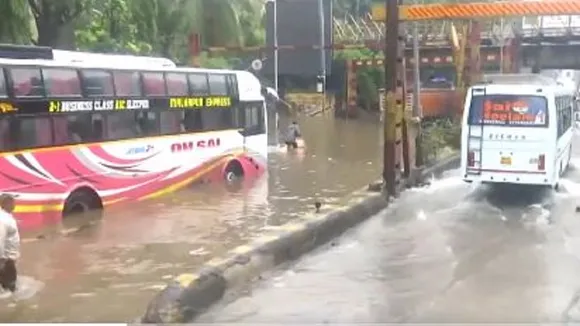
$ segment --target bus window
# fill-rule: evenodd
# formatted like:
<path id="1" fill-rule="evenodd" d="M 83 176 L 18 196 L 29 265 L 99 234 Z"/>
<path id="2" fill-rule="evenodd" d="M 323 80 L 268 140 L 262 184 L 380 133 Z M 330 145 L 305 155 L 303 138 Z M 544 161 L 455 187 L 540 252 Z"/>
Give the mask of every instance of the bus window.
<path id="1" fill-rule="evenodd" d="M 202 114 L 203 124 L 204 130 L 219 130 L 230 129 L 235 128 L 233 120 L 233 114 L 234 110 L 230 108 L 217 108 L 219 109 L 202 110 Z"/>
<path id="2" fill-rule="evenodd" d="M 154 136 L 159 134 L 159 125 L 156 112 L 135 112 L 135 119 L 137 123 L 137 129 L 140 136 Z"/>
<path id="3" fill-rule="evenodd" d="M 132 138 L 140 136 L 137 124 L 135 117 L 134 112 L 128 110 L 126 111 L 121 111 L 112 113 L 107 115 L 106 124 L 106 135 L 107 135 L 106 139 L 111 140 L 116 140 Z"/>
<path id="4" fill-rule="evenodd" d="M 555 102 L 556 102 L 557 120 L 557 136 L 560 137 L 567 131 L 571 128 L 572 124 L 572 96 L 562 96 L 560 97 L 556 97 Z"/>
<path id="5" fill-rule="evenodd" d="M 111 73 L 107 71 L 101 70 L 81 70 L 81 76 L 82 82 L 86 96 L 91 97 L 110 97 L 114 96 L 114 91 Z"/>
<path id="6" fill-rule="evenodd" d="M 103 140 L 105 139 L 104 135 L 105 129 L 104 116 L 101 114 L 93 114 L 91 118 L 91 137 L 90 141 L 98 142 Z"/>
<path id="7" fill-rule="evenodd" d="M 11 151 L 44 146 L 52 145 L 52 137 L 50 129 L 50 121 L 48 117 L 28 116 L 20 116 L 17 118 L 11 118 L 7 120 L 8 124 L 2 136 L 5 142 L 5 149 Z"/>
<path id="8" fill-rule="evenodd" d="M 238 92 L 238 88 L 236 76 L 237 75 L 229 74 L 227 75 L 226 76 L 226 80 L 229 93 L 231 96 L 236 98 L 239 96 Z"/>
<path id="9" fill-rule="evenodd" d="M 44 86 L 43 88 L 41 73 L 39 68 L 10 68 L 10 76 L 12 80 L 13 93 L 15 97 L 39 97 L 44 96 Z"/>
<path id="10" fill-rule="evenodd" d="M 47 96 L 60 97 L 70 97 L 68 96 L 76 97 L 81 96 L 81 89 L 77 71 L 73 69 L 59 69 L 49 68 L 42 70 Z"/>
<path id="11" fill-rule="evenodd" d="M 186 74 L 180 73 L 166 73 L 166 79 L 168 95 L 173 96 L 185 96 L 189 95 L 188 85 L 187 80 Z"/>
<path id="12" fill-rule="evenodd" d="M 210 94 L 212 95 L 223 96 L 228 95 L 228 89 L 226 81 L 226 75 L 222 74 L 212 74 L 210 73 L 208 77 L 209 82 Z"/>
<path id="13" fill-rule="evenodd" d="M 209 93 L 209 86 L 208 81 L 207 74 L 197 73 L 193 74 L 189 74 L 188 77 L 192 95 L 208 95 Z"/>
<path id="14" fill-rule="evenodd" d="M 117 96 L 137 97 L 142 96 L 141 87 L 140 77 L 138 72 L 115 71 L 113 74 L 114 78 L 115 91 Z"/>
<path id="15" fill-rule="evenodd" d="M 145 72 L 147 73 L 142 73 L 142 77 L 144 90 L 145 95 L 150 96 L 165 96 L 166 92 L 165 83 L 163 73 L 157 73 Z"/>
<path id="16" fill-rule="evenodd" d="M 57 145 L 67 144 L 69 139 L 68 132 L 68 122 L 66 116 L 51 116 L 54 133 L 54 144 Z"/>
<path id="17" fill-rule="evenodd" d="M 7 96 L 6 80 L 5 78 L 4 71 L 0 66 L 0 98 L 8 97 Z"/>
<path id="18" fill-rule="evenodd" d="M 160 124 L 159 122 L 160 128 L 160 134 L 162 135 L 177 134 L 185 131 L 184 124 L 184 119 L 182 111 L 163 111 L 159 113 Z"/>
<path id="19" fill-rule="evenodd" d="M 242 110 L 241 111 L 242 115 L 239 117 L 242 123 L 244 131 L 246 132 L 246 135 L 252 135 L 256 134 L 263 133 L 265 128 L 264 123 L 264 113 L 261 102 L 255 102 L 251 103 L 245 103 L 241 105 Z"/>
<path id="20" fill-rule="evenodd" d="M 202 119 L 202 114 L 201 110 L 194 110 L 192 111 L 187 111 L 184 113 L 183 126 L 186 132 L 195 132 L 200 131 L 209 130 L 211 129 L 205 129 L 206 127 L 203 120 Z"/>
<path id="21" fill-rule="evenodd" d="M 88 142 L 92 141 L 92 122 L 91 115 L 87 114 L 80 114 L 78 115 L 71 115 L 67 116 L 67 120 L 66 133 L 67 137 L 64 139 L 66 144 L 76 144 L 84 142 Z"/>

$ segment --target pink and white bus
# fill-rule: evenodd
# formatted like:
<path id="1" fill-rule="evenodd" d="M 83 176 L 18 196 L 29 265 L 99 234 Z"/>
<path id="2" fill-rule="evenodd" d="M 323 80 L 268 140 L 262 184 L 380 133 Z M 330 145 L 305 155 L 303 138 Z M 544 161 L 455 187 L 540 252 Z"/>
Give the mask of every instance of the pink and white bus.
<path id="1" fill-rule="evenodd" d="M 169 193 L 197 181 L 216 181 L 255 176 L 264 172 L 267 160 L 267 128 L 265 102 L 260 81 L 250 72 L 170 67 L 164 62 L 157 65 L 154 61 L 122 60 L 122 56 L 110 56 L 112 60 L 83 60 L 80 54 L 75 60 L 39 59 L 14 59 L 14 51 L 3 57 L 0 48 L 0 192 L 17 195 L 17 207 L 15 213 L 23 228 L 32 228 L 56 221 L 69 214 L 107 207 L 111 205 L 145 200 Z"/>

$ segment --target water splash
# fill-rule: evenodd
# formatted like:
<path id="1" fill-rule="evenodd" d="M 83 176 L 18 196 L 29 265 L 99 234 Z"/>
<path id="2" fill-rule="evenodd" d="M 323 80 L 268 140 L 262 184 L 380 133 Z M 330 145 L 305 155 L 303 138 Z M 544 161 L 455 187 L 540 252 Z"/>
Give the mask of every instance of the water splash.
<path id="1" fill-rule="evenodd" d="M 580 196 L 580 183 L 575 182 L 569 179 L 561 179 L 559 183 L 560 187 L 560 191 L 558 193 L 559 195 L 572 196 Z"/>
<path id="2" fill-rule="evenodd" d="M 417 220 L 419 220 L 423 221 L 427 220 L 427 217 L 424 211 L 422 210 L 420 210 L 417 214 Z"/>
<path id="3" fill-rule="evenodd" d="M 454 187 L 465 184 L 459 177 L 449 177 L 451 178 L 438 179 L 432 178 L 429 184 L 423 187 L 410 189 L 412 191 L 428 193 L 433 193 L 438 192 L 442 190 Z"/>

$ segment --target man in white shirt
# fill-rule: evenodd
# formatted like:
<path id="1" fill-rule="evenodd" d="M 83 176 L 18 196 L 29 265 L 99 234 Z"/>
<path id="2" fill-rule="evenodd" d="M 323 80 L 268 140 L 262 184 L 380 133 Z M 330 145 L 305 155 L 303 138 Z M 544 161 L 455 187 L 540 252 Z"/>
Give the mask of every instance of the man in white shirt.
<path id="1" fill-rule="evenodd" d="M 16 291 L 17 272 L 16 267 L 16 262 L 20 255 L 20 237 L 17 222 L 13 216 L 12 213 L 15 207 L 15 199 L 12 195 L 6 194 L 1 194 L 0 197 L 0 249 L 2 249 L 0 252 L 0 286 L 4 289 L 12 292 Z"/>

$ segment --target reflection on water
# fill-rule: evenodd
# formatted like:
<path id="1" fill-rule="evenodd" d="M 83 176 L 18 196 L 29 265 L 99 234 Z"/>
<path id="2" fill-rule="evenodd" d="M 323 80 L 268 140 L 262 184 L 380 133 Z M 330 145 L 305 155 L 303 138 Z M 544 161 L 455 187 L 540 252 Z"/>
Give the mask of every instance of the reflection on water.
<path id="1" fill-rule="evenodd" d="M 5 321 L 72 321 L 99 322 L 131 320 L 142 313 L 149 299 L 172 277 L 181 272 L 190 272 L 212 256 L 222 254 L 259 233 L 268 226 L 281 224 L 307 211 L 314 210 L 313 204 L 316 199 L 327 205 L 379 176 L 380 164 L 379 125 L 371 122 L 334 120 L 330 117 L 316 117 L 300 121 L 306 144 L 305 148 L 290 152 L 273 147 L 270 156 L 269 173 L 258 180 L 248 181 L 236 188 L 229 188 L 224 185 L 209 185 L 197 186 L 160 199 L 108 210 L 102 220 L 82 221 L 83 228 L 73 228 L 70 223 L 56 230 L 47 230 L 40 236 L 30 234 L 23 244 L 22 260 L 19 266 L 21 273 L 45 284 L 44 288 L 32 299 L 9 304 L 0 302 L 0 313 Z M 282 118 L 280 125 L 286 127 L 287 121 Z"/>

